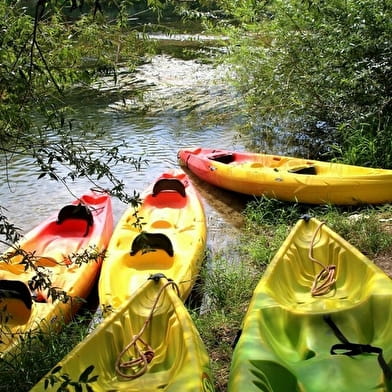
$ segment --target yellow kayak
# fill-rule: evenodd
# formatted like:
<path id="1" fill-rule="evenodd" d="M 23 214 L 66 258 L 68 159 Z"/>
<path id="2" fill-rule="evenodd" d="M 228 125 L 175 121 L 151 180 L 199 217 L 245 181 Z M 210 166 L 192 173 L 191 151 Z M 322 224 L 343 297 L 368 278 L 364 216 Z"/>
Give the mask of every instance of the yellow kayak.
<path id="1" fill-rule="evenodd" d="M 276 155 L 261 154 L 213 149 L 196 148 L 188 150 L 179 150 L 178 157 L 181 165 L 189 168 L 196 176 L 213 185 L 237 192 L 257 196 L 265 196 L 286 201 L 314 204 L 323 204 L 328 203 L 340 205 L 375 204 L 388 203 L 392 202 L 392 170 L 363 167 Z"/>
<path id="2" fill-rule="evenodd" d="M 2 356 L 17 346 L 20 337 L 35 330 L 45 330 L 68 321 L 81 305 L 80 299 L 86 299 L 97 279 L 103 256 L 113 230 L 113 221 L 111 200 L 108 195 L 91 191 L 63 208 L 55 215 L 47 219 L 24 236 L 21 240 L 2 255 L 0 263 L 0 317 L 1 327 L 0 350 Z M 81 262 L 81 258 L 96 256 L 96 258 Z"/>
<path id="3" fill-rule="evenodd" d="M 208 355 L 197 331 L 179 295 L 178 286 L 172 281 L 167 280 L 163 275 L 157 274 L 149 279 L 115 312 L 110 315 L 83 341 L 78 345 L 30 391 L 57 391 L 64 380 L 61 375 L 67 374 L 70 380 L 78 381 L 83 373 L 89 385 L 95 392 L 117 391 L 138 392 L 162 391 L 171 392 L 213 392 L 213 385 L 211 379 Z M 45 380 L 49 388 L 45 389 Z M 52 385 L 49 380 L 54 381 Z"/>
<path id="4" fill-rule="evenodd" d="M 392 391 L 392 330 L 391 326 L 392 304 L 392 281 L 388 276 L 355 248 L 317 219 L 304 218 L 298 222 L 271 262 L 256 288 L 244 319 L 242 331 L 233 354 L 229 380 L 228 392 L 284 392 L 288 391 L 313 392 L 371 392 Z"/>
<path id="5" fill-rule="evenodd" d="M 206 240 L 206 224 L 204 210 L 197 192 L 184 172 L 178 170 L 162 174 L 141 196 L 142 204 L 136 208 L 130 206 L 121 218 L 115 229 L 109 244 L 106 257 L 102 267 L 98 288 L 100 301 L 104 308 L 109 307 L 117 308 L 131 296 L 151 274 L 161 272 L 178 284 L 182 300 L 187 297 L 197 277 L 204 255 Z"/>

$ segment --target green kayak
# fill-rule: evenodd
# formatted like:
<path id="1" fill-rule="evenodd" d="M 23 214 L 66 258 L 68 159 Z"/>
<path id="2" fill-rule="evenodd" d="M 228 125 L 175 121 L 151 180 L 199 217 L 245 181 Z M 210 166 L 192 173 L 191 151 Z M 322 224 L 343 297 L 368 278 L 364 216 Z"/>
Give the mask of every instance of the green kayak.
<path id="1" fill-rule="evenodd" d="M 306 217 L 298 222 L 279 250 L 256 287 L 242 326 L 242 331 L 234 350 L 229 379 L 228 392 L 251 392 L 255 391 L 272 392 L 304 391 L 311 392 L 371 392 L 392 391 L 392 282 L 388 276 L 355 248 L 321 222 Z"/>

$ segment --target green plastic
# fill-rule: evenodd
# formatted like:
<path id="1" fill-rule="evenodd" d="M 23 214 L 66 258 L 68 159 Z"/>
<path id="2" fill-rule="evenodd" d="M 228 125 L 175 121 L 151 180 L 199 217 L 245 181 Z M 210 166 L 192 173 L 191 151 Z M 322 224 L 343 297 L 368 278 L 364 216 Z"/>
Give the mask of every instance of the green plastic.
<path id="1" fill-rule="evenodd" d="M 392 358 L 392 280 L 355 248 L 327 227 L 315 219 L 308 221 L 300 219 L 272 261 L 256 288 L 248 310 L 243 322 L 243 330 L 233 354 L 228 392 L 254 391 L 277 392 L 301 391 L 316 392 L 339 392 L 392 391 L 391 380 L 378 361 L 383 359 L 389 366 Z M 314 236 L 313 257 L 325 265 L 336 265 L 336 282 L 327 294 L 313 297 L 310 291 L 314 278 L 322 268 L 309 258 L 309 250 Z M 345 339 L 352 343 L 366 345 L 382 350 L 382 359 L 375 353 L 365 353 L 349 356 L 340 349 L 336 355 L 330 354 L 333 346 L 342 342 L 325 319 L 326 315 L 330 317 Z"/>

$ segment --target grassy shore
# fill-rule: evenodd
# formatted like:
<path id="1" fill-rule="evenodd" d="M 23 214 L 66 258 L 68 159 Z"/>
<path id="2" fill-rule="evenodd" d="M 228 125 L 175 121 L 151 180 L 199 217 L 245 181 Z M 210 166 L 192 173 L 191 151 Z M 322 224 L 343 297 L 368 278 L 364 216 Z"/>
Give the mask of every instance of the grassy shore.
<path id="1" fill-rule="evenodd" d="M 189 310 L 206 346 L 210 356 L 216 391 L 221 392 L 227 391 L 227 387 L 233 343 L 239 330 L 254 288 L 262 275 L 266 267 L 298 219 L 306 213 L 323 221 L 382 268 L 388 275 L 392 277 L 392 205 L 376 207 L 346 208 L 339 208 L 331 206 L 313 207 L 281 202 L 269 199 L 258 199 L 249 203 L 244 211 L 245 223 L 237 242 L 232 247 L 228 253 L 207 254 L 206 261 L 202 268 L 198 282 L 195 286 L 187 305 Z M 85 312 L 80 315 L 60 333 L 41 333 L 23 342 L 23 349 L 19 355 L 11 360 L 0 360 L 0 391 L 27 391 L 88 333 L 88 324 L 91 314 Z"/>

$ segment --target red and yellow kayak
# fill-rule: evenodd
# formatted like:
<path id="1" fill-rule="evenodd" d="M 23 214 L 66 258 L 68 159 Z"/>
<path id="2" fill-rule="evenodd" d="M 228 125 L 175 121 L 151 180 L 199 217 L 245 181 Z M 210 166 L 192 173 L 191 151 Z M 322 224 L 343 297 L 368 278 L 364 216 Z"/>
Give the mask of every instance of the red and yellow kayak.
<path id="1" fill-rule="evenodd" d="M 214 149 L 197 148 L 180 150 L 178 154 L 180 164 L 186 167 L 197 176 L 210 184 L 233 191 L 256 196 L 265 196 L 286 201 L 314 204 L 324 204 L 328 203 L 340 205 L 375 204 L 388 203 L 392 202 L 392 170 L 370 168 L 291 157 Z"/>
<path id="2" fill-rule="evenodd" d="M 184 172 L 180 170 L 174 170 L 163 174 L 141 195 L 142 203 L 137 207 L 130 206 L 121 218 L 115 229 L 107 250 L 107 255 L 101 271 L 98 287 L 100 302 L 104 309 L 108 306 L 117 308 L 130 297 L 146 280 L 151 274 L 163 273 L 178 284 L 181 298 L 185 299 L 189 294 L 198 274 L 204 255 L 206 240 L 206 223 L 204 209 L 198 194 L 196 190 Z"/>
<path id="3" fill-rule="evenodd" d="M 0 314 L 1 328 L 0 351 L 3 355 L 18 344 L 20 335 L 36 330 L 45 330 L 68 321 L 80 306 L 82 300 L 87 297 L 96 281 L 101 267 L 103 254 L 107 246 L 113 230 L 113 220 L 111 200 L 107 194 L 91 191 L 63 208 L 55 215 L 42 222 L 2 255 L 0 265 Z"/>

